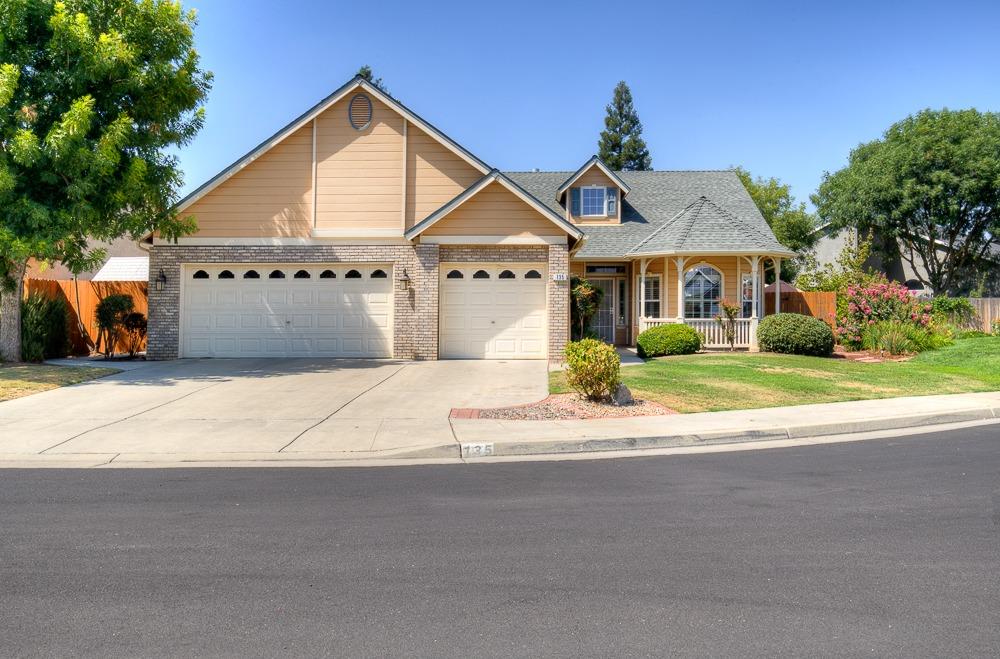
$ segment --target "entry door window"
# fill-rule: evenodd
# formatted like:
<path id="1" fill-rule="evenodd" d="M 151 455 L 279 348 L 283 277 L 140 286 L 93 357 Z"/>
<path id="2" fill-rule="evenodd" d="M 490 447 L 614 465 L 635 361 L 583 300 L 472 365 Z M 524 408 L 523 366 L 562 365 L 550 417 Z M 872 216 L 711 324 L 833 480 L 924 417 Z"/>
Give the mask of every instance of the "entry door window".
<path id="1" fill-rule="evenodd" d="M 608 279 L 591 279 L 590 283 L 596 288 L 600 289 L 603 294 L 598 310 L 591 322 L 591 328 L 603 341 L 613 344 L 615 329 L 615 291 L 614 280 Z"/>

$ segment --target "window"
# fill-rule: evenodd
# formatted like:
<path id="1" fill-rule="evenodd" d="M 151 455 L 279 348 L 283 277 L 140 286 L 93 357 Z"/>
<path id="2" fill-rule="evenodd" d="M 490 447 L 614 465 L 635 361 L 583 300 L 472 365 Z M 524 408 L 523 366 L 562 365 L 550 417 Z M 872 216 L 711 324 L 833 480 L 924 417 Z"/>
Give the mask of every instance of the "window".
<path id="1" fill-rule="evenodd" d="M 234 279 L 235 277 L 233 273 L 229 270 L 222 270 L 218 275 L 217 279 Z"/>
<path id="2" fill-rule="evenodd" d="M 320 279 L 335 279 L 337 275 L 334 271 L 328 269 L 323 271 L 320 275 Z"/>
<path id="3" fill-rule="evenodd" d="M 746 273 L 741 276 L 741 295 L 742 317 L 747 318 L 752 317 L 753 313 L 753 277 L 751 273 Z"/>
<path id="4" fill-rule="evenodd" d="M 193 279 L 209 279 L 209 276 L 207 272 L 203 270 L 197 270 L 193 275 Z"/>
<path id="5" fill-rule="evenodd" d="M 701 319 L 708 319 L 713 318 L 719 314 L 719 302 L 722 296 L 722 274 L 712 266 L 700 265 L 690 270 L 685 274 L 684 295 L 684 314 L 686 318 Z"/>
<path id="6" fill-rule="evenodd" d="M 583 187 L 581 191 L 582 209 L 581 216 L 586 217 L 602 217 L 606 215 L 605 198 L 605 188 L 601 187 Z"/>
<path id="7" fill-rule="evenodd" d="M 524 276 L 525 279 L 541 279 L 541 276 L 539 272 L 535 270 L 529 270 Z"/>
<path id="8" fill-rule="evenodd" d="M 617 327 L 623 327 L 626 325 L 627 313 L 626 280 L 624 279 L 619 279 L 617 283 L 618 288 L 617 303 Z"/>
<path id="9" fill-rule="evenodd" d="M 286 274 L 280 270 L 273 270 L 269 275 L 269 279 L 284 279 Z"/>
<path id="10" fill-rule="evenodd" d="M 384 279 L 388 277 L 384 270 L 378 269 L 373 271 L 369 278 Z"/>
<path id="11" fill-rule="evenodd" d="M 305 270 L 298 270 L 294 275 L 294 279 L 308 279 L 312 277 L 309 272 Z"/>
<path id="12" fill-rule="evenodd" d="M 345 278 L 352 279 L 359 279 L 362 277 L 359 271 L 352 269 L 345 275 Z"/>
<path id="13" fill-rule="evenodd" d="M 473 274 L 473 279 L 489 279 L 490 275 L 486 271 L 482 270 L 478 270 Z"/>
<path id="14" fill-rule="evenodd" d="M 259 279 L 260 277 L 259 273 L 254 270 L 247 270 L 243 275 L 243 279 Z"/>
<path id="15" fill-rule="evenodd" d="M 463 279 L 464 277 L 463 273 L 458 270 L 450 270 L 446 276 L 447 279 Z"/>
<path id="16" fill-rule="evenodd" d="M 586 274 L 599 274 L 624 275 L 626 271 L 626 266 L 622 265 L 594 265 L 588 264 L 585 268 Z"/>
<path id="17" fill-rule="evenodd" d="M 513 272 L 509 270 L 505 270 L 500 273 L 498 279 L 515 279 L 515 276 Z"/>
<path id="18" fill-rule="evenodd" d="M 661 318 L 661 282 L 660 275 L 645 275 L 645 307 L 642 311 L 642 316 L 649 318 Z M 641 289 L 642 277 L 636 277 L 636 291 L 637 309 L 642 295 Z"/>

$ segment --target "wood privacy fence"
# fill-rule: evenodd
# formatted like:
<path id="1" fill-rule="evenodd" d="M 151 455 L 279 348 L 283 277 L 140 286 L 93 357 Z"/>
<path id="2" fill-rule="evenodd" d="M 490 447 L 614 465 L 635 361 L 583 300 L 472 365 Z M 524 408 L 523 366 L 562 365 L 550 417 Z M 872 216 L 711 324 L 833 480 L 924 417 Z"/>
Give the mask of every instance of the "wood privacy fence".
<path id="1" fill-rule="evenodd" d="M 24 297 L 36 293 L 52 299 L 64 299 L 70 312 L 70 337 L 73 354 L 89 354 L 95 345 L 98 334 L 96 319 L 96 309 L 99 302 L 110 294 L 127 294 L 132 296 L 135 311 L 148 315 L 147 282 L 123 281 L 86 281 L 26 279 L 24 283 Z M 120 339 L 115 351 L 124 351 L 128 348 Z M 78 318 L 82 323 L 84 334 L 80 332 Z"/>
<path id="2" fill-rule="evenodd" d="M 781 312 L 786 313 L 796 313 L 819 318 L 833 327 L 836 319 L 837 294 L 834 292 L 820 291 L 781 292 Z M 774 314 L 775 302 L 773 293 L 765 295 L 765 316 Z"/>
<path id="3" fill-rule="evenodd" d="M 988 333 L 992 332 L 993 324 L 995 321 L 1000 320 L 1000 298 L 970 298 L 970 301 L 976 310 L 976 315 L 978 320 L 981 325 L 981 330 Z"/>

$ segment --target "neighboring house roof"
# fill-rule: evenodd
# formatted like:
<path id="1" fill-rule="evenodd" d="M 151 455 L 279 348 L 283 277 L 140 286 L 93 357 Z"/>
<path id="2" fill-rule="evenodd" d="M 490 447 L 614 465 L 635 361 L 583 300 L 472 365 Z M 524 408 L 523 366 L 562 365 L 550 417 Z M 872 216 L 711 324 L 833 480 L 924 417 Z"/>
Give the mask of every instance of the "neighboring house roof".
<path id="1" fill-rule="evenodd" d="M 798 292 L 798 290 L 795 286 L 790 283 L 781 280 L 781 292 L 786 293 Z M 773 283 L 768 285 L 763 289 L 765 294 L 769 293 L 772 294 L 775 292 L 775 284 Z"/>
<path id="2" fill-rule="evenodd" d="M 711 222 L 714 228 L 707 235 L 716 235 L 728 241 L 727 245 L 699 240 L 699 251 L 755 251 L 778 255 L 793 255 L 792 251 L 779 244 L 734 170 L 717 171 L 624 171 L 616 173 L 631 189 L 629 196 L 621 201 L 621 224 L 578 226 L 585 234 L 586 242 L 575 254 L 575 258 L 606 259 L 622 258 L 702 197 L 710 201 L 714 210 L 703 208 L 697 219 Z M 555 193 L 571 172 L 507 172 L 508 176 L 537 198 L 543 200 L 557 213 L 565 215 L 565 207 L 557 201 Z M 733 227 L 725 230 L 717 224 L 724 221 Z M 694 246 L 697 234 L 684 243 Z M 698 233 L 706 233 L 700 226 Z"/>
<path id="3" fill-rule="evenodd" d="M 146 257 L 147 252 L 140 247 L 134 239 L 124 237 L 110 242 L 92 240 L 88 241 L 88 250 L 104 249 L 108 257 L 127 256 Z M 34 260 L 30 260 L 24 279 L 67 280 L 73 280 L 73 274 L 62 262 L 55 262 L 45 266 Z M 82 281 L 91 280 L 100 269 L 95 269 L 80 273 L 77 278 Z"/>
<path id="4" fill-rule="evenodd" d="M 566 191 L 585 173 L 592 167 L 596 166 L 599 169 L 622 190 L 623 196 L 629 193 L 631 189 L 629 185 L 623 181 L 621 177 L 612 170 L 596 155 L 594 155 L 566 180 L 559 187 L 556 192 L 556 198 L 561 201 Z"/>
<path id="5" fill-rule="evenodd" d="M 149 257 L 111 257 L 94 276 L 92 281 L 149 281 Z"/>

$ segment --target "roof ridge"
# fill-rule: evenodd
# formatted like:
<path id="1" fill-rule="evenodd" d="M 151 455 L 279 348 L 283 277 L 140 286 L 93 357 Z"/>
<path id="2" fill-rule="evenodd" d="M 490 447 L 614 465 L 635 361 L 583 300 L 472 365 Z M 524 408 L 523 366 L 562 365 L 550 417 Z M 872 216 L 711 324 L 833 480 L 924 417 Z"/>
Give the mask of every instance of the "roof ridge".
<path id="1" fill-rule="evenodd" d="M 769 237 L 757 227 L 747 222 L 724 207 L 708 198 L 703 196 L 704 199 L 728 218 L 745 229 L 755 234 L 755 236 L 768 241 Z M 777 241 L 776 236 L 773 240 Z M 773 230 L 772 235 L 773 238 Z"/>

